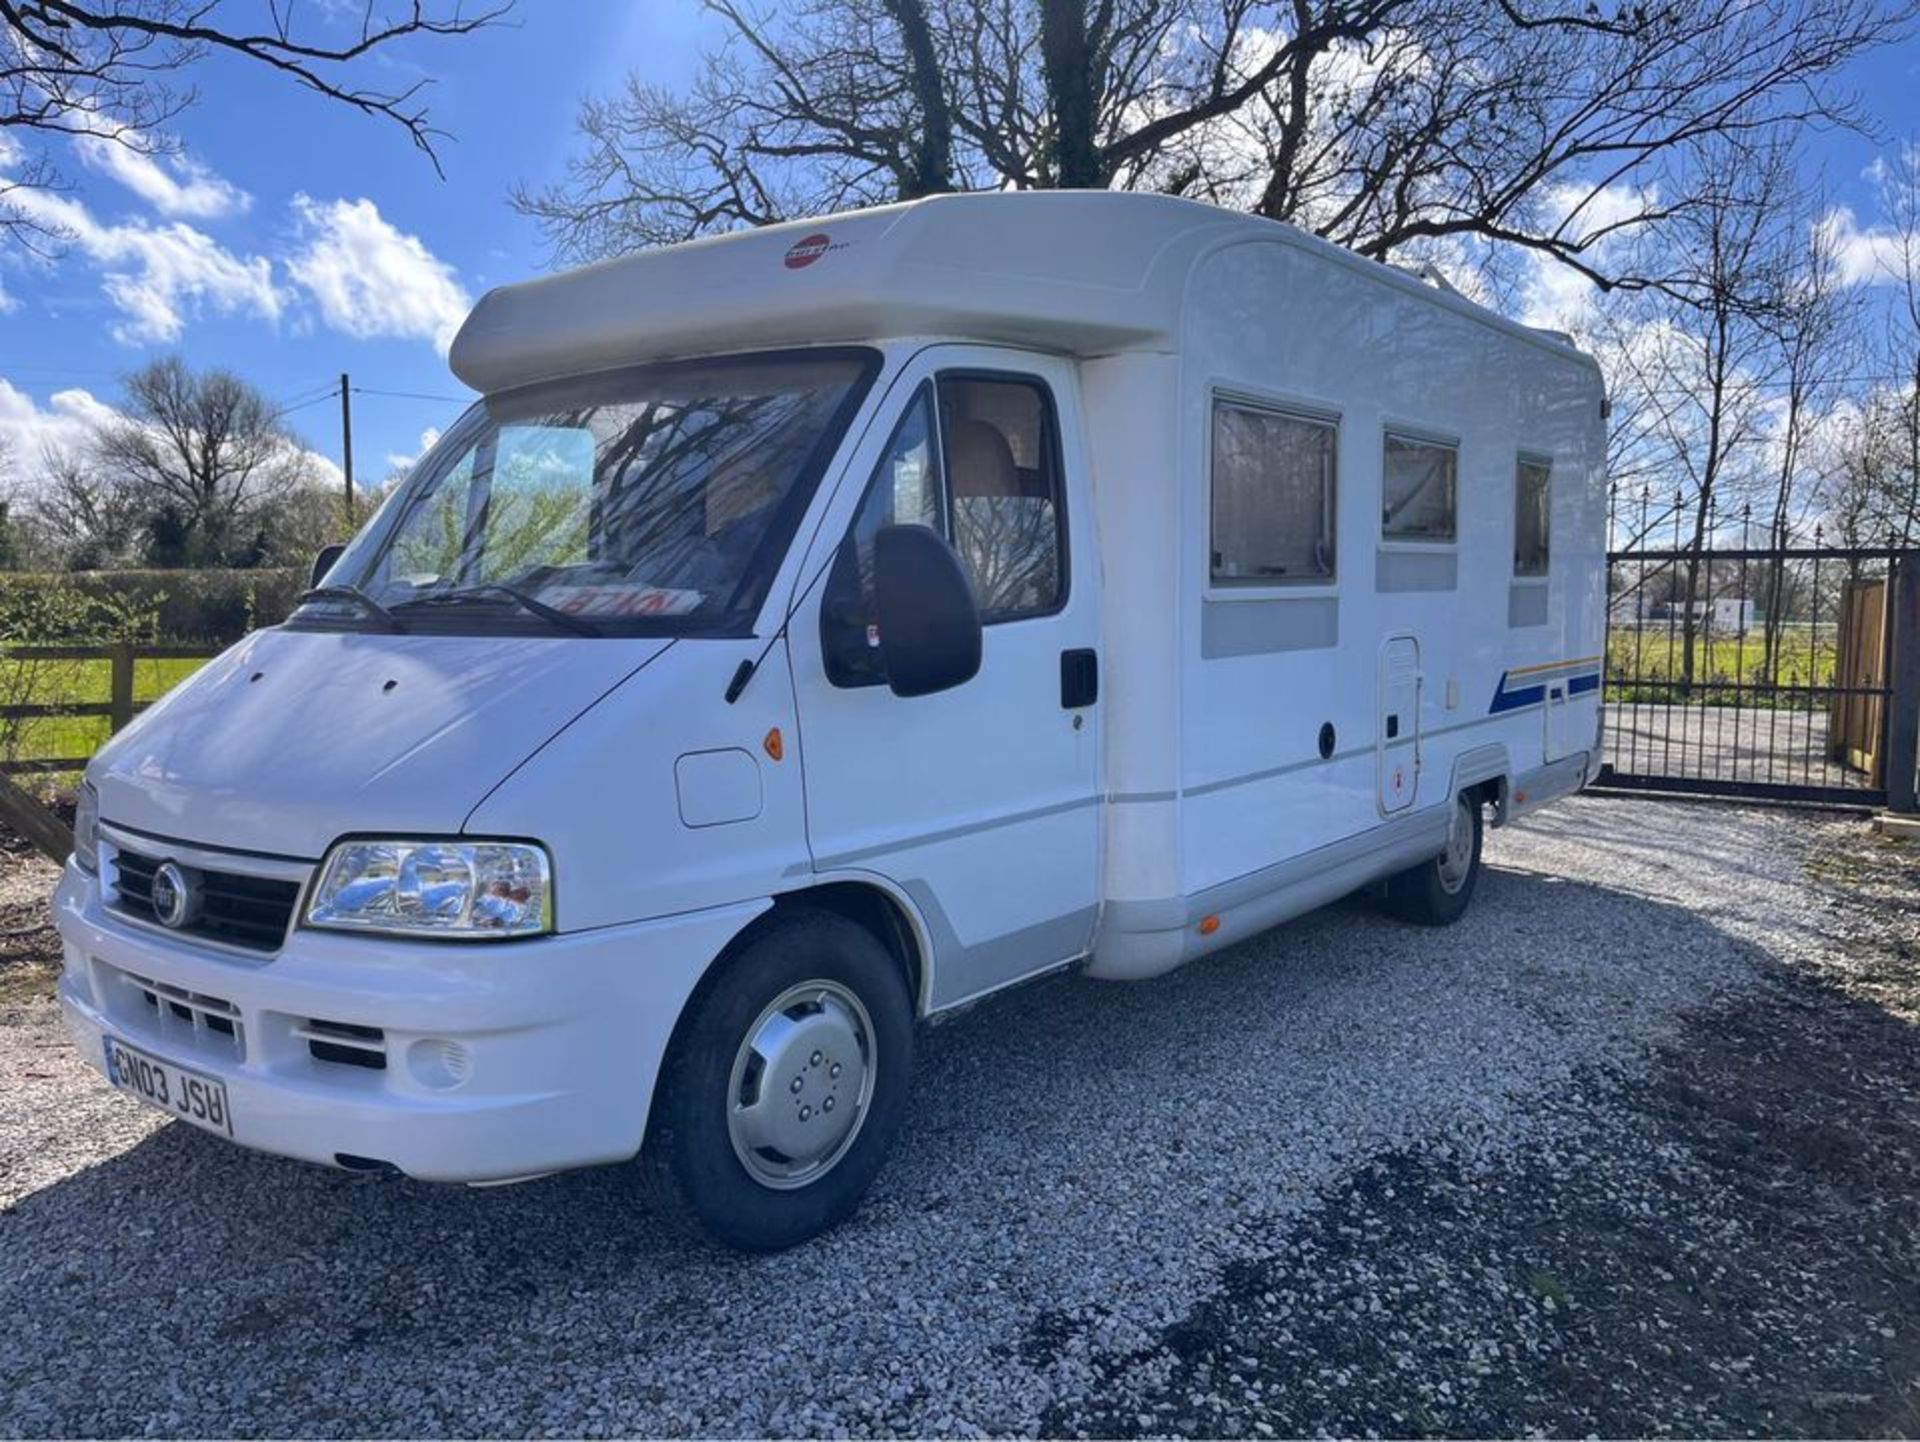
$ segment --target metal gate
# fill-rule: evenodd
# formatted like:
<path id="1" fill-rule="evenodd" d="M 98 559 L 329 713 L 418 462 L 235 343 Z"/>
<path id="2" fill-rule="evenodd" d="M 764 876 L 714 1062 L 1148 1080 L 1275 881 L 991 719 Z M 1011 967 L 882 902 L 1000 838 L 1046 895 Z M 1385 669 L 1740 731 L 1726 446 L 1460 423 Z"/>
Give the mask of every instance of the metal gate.
<path id="1" fill-rule="evenodd" d="M 1607 738 L 1600 787 L 1875 806 L 1886 805 L 1895 636 L 1891 577 L 1903 566 L 1920 566 L 1920 550 L 1829 546 L 1817 527 L 1809 545 L 1770 547 L 1693 545 L 1646 546 L 1609 553 L 1604 701 Z"/>

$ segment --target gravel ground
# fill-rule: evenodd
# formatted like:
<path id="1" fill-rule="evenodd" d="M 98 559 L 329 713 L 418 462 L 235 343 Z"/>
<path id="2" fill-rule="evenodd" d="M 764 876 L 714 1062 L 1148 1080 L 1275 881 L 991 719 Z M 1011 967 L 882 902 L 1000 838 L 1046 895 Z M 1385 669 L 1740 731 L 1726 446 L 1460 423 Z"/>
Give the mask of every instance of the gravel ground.
<path id="1" fill-rule="evenodd" d="M 388 1435 L 519 1432 L 717 1434 L 1872 1433 L 1920 1433 L 1920 964 L 1920 857 L 1844 819 L 1636 800 L 1579 799 L 1492 837 L 1482 891 L 1465 921 L 1445 933 L 1403 928 L 1350 901 L 1145 986 L 1047 982 L 926 1033 L 915 1108 L 894 1159 L 854 1223 L 795 1253 L 755 1260 L 663 1240 L 617 1169 L 480 1192 L 350 1176 L 242 1152 L 111 1096 L 79 1065 L 44 1001 L 0 1007 L 0 1433 Z"/>
<path id="2" fill-rule="evenodd" d="M 48 899 L 58 872 L 25 842 L 0 825 L 0 1004 L 49 994 L 58 966 L 58 940 L 52 926 Z"/>

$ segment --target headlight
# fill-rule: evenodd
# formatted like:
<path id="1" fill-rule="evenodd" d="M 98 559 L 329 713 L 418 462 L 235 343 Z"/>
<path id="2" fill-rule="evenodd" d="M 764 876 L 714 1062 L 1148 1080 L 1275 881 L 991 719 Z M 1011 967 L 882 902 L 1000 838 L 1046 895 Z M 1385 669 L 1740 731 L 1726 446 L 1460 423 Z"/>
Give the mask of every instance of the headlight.
<path id="1" fill-rule="evenodd" d="M 92 784 L 83 782 L 78 794 L 73 829 L 73 858 L 80 867 L 90 873 L 98 873 L 98 793 Z"/>
<path id="2" fill-rule="evenodd" d="M 499 842 L 372 840 L 341 843 L 327 857 L 304 918 L 309 926 L 399 934 L 488 939 L 540 934 L 551 929 L 551 879 L 548 855 L 538 846 Z"/>

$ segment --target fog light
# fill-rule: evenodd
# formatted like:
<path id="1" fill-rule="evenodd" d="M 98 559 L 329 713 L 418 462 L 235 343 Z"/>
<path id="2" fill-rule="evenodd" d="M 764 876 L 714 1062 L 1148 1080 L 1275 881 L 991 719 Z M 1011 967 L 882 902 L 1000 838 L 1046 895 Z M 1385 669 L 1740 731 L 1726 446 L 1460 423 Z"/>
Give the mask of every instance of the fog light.
<path id="1" fill-rule="evenodd" d="M 423 1039 L 412 1043 L 407 1053 L 409 1070 L 419 1084 L 430 1089 L 445 1090 L 460 1086 L 469 1079 L 472 1069 L 471 1055 L 465 1046 L 455 1041 L 440 1039 Z"/>

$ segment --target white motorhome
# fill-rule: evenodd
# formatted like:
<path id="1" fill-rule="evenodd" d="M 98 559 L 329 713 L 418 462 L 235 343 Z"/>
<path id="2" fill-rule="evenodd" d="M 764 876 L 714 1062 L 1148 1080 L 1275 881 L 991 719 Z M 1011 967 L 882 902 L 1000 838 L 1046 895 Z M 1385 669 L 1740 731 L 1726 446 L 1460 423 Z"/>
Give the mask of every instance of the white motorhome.
<path id="1" fill-rule="evenodd" d="M 1108 978 L 1148 978 L 1371 883 L 1410 921 L 1449 922 L 1473 894 L 1483 828 L 1581 787 L 1597 766 L 1604 597 L 1602 380 L 1573 345 L 1283 226 L 1165 197 L 1066 193 L 946 197 L 686 244 L 492 292 L 454 343 L 452 369 L 484 396 L 419 464 L 286 624 L 252 634 L 148 711 L 94 760 L 58 900 L 64 1007 L 84 1053 L 119 1087 L 245 1145 L 331 1165 L 486 1183 L 635 1158 L 721 1239 L 756 1249 L 795 1243 L 852 1211 L 902 1121 L 915 1023 L 1060 967 Z"/>

